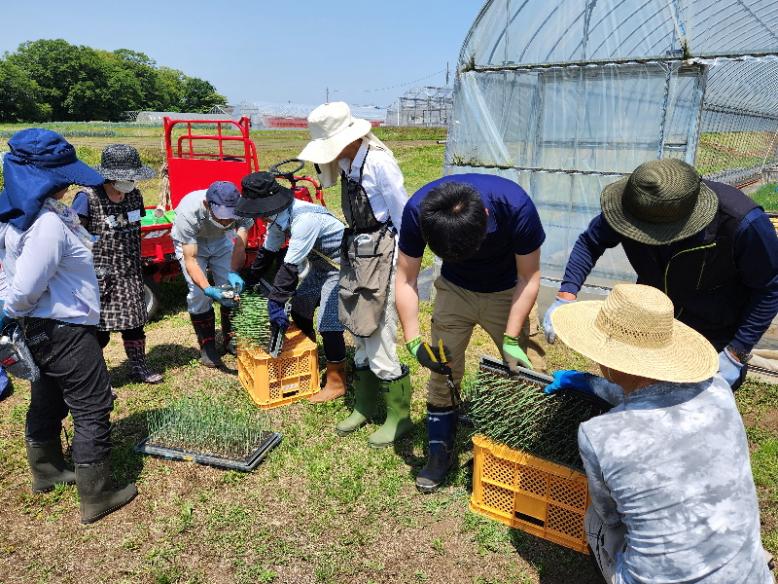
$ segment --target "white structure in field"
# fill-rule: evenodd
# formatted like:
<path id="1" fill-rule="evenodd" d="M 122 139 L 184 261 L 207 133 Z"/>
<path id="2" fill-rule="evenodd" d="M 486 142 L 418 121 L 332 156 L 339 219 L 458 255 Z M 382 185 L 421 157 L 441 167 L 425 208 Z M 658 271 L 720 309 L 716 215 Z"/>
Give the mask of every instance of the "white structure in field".
<path id="1" fill-rule="evenodd" d="M 600 189 L 650 159 L 676 157 L 693 164 L 707 177 L 737 185 L 747 182 L 778 161 L 778 9 L 774 0 L 490 0 L 485 3 L 462 46 L 454 89 L 454 105 L 446 149 L 447 173 L 486 172 L 503 175 L 518 182 L 530 193 L 540 212 L 548 237 L 542 258 L 544 276 L 559 280 L 575 239 L 599 210 Z M 603 256 L 588 282 L 607 286 L 618 280 L 635 280 L 624 254 L 614 251 Z"/>

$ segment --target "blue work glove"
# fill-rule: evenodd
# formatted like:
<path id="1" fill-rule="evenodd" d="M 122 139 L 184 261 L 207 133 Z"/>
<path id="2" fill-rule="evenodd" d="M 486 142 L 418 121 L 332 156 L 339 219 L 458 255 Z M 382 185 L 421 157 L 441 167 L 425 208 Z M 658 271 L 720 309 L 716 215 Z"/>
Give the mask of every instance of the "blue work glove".
<path id="1" fill-rule="evenodd" d="M 233 288 L 235 290 L 236 294 L 240 294 L 244 290 L 245 284 L 244 280 L 238 273 L 234 272 L 229 272 L 227 277 L 229 283 Z"/>
<path id="2" fill-rule="evenodd" d="M 735 385 L 740 380 L 741 372 L 744 366 L 725 348 L 719 354 L 719 373 L 727 382 L 731 386 Z"/>
<path id="3" fill-rule="evenodd" d="M 288 328 L 289 324 L 289 320 L 284 305 L 271 299 L 267 302 L 269 321 L 275 326 L 282 329 Z"/>
<path id="4" fill-rule="evenodd" d="M 592 385 L 595 377 L 593 374 L 574 370 L 559 370 L 553 374 L 553 382 L 544 388 L 544 393 L 548 395 L 567 390 L 575 391 L 586 394 L 595 395 Z"/>
<path id="5" fill-rule="evenodd" d="M 226 300 L 223 296 L 222 292 L 224 292 L 219 288 L 214 286 L 210 286 L 204 289 L 204 294 L 208 297 L 217 302 L 221 304 Z"/>
<path id="6" fill-rule="evenodd" d="M 568 300 L 560 298 L 556 298 L 555 302 L 549 307 L 544 316 L 542 325 L 546 341 L 550 344 L 554 344 L 556 340 L 556 334 L 552 326 L 551 316 L 555 310 L 561 306 L 576 301 L 574 300 Z"/>

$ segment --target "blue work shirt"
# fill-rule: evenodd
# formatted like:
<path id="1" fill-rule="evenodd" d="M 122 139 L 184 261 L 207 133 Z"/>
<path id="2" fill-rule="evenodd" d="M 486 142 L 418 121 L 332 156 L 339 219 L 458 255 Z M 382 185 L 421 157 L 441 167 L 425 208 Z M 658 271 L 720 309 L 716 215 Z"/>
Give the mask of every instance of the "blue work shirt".
<path id="1" fill-rule="evenodd" d="M 778 312 L 778 248 L 775 229 L 762 209 L 757 207 L 743 217 L 734 236 L 733 255 L 741 283 L 749 290 L 750 299 L 743 311 L 737 331 L 733 338 L 726 341 L 739 351 L 750 351 L 758 342 Z M 587 229 L 579 237 L 574 246 L 566 267 L 560 291 L 577 294 L 597 261 L 606 250 L 622 243 L 626 238 L 618 233 L 608 224 L 603 215 L 599 214 L 592 220 Z M 680 252 L 703 241 L 703 231 L 694 236 L 668 245 L 648 246 L 665 263 Z M 634 266 L 640 279 L 640 269 Z"/>
<path id="2" fill-rule="evenodd" d="M 473 256 L 462 262 L 443 261 L 441 275 L 455 285 L 474 292 L 487 293 L 503 291 L 515 287 L 517 282 L 516 255 L 527 255 L 538 249 L 545 240 L 545 233 L 533 202 L 519 185 L 505 178 L 493 175 L 471 173 L 446 176 L 422 187 L 409 200 L 404 209 L 398 249 L 409 257 L 418 258 L 423 255 L 426 244 L 420 226 L 420 209 L 422 201 L 431 190 L 446 182 L 462 183 L 474 188 L 479 194 L 488 213 L 486 236 L 478 250 Z"/>
<path id="3" fill-rule="evenodd" d="M 100 318 L 99 288 L 93 264 L 92 253 L 53 211 L 43 210 L 28 229 L 22 232 L 12 226 L 7 227 L 5 238 L 6 255 L 3 266 L 8 280 L 5 308 L 10 318 L 31 317 L 53 319 L 73 324 L 86 325 L 97 325 Z"/>

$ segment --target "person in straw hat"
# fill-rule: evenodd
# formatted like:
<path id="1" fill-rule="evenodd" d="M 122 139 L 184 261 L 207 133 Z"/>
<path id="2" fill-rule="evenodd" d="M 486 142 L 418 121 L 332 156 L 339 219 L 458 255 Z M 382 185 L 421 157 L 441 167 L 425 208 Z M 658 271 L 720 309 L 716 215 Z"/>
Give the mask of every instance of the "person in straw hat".
<path id="1" fill-rule="evenodd" d="M 605 301 L 584 301 L 560 306 L 551 317 L 557 337 L 569 347 L 599 364 L 603 377 L 576 371 L 558 371 L 545 392 L 574 391 L 593 393 L 614 405 L 610 411 L 580 424 L 578 435 L 579 449 L 588 480 L 591 503 L 585 518 L 585 528 L 594 557 L 608 583 L 662 582 L 712 584 L 765 584 L 773 582 L 761 541 L 757 497 L 750 466 L 747 436 L 730 387 L 718 373 L 718 354 L 712 345 L 699 333 L 675 319 L 672 300 L 656 288 L 637 284 L 615 285 Z"/>
<path id="2" fill-rule="evenodd" d="M 411 387 L 408 371 L 400 365 L 396 350 L 396 318 L 393 281 L 397 234 L 401 227 L 403 209 L 408 197 L 403 185 L 403 176 L 391 151 L 371 131 L 371 124 L 366 120 L 352 117 L 350 109 L 344 101 L 322 104 L 308 115 L 308 126 L 312 138 L 297 158 L 315 163 L 323 187 L 332 186 L 339 175 L 341 180 L 341 204 L 348 228 L 344 234 L 338 294 L 340 321 L 355 337 L 354 375 L 355 405 L 352 414 L 336 426 L 339 435 L 346 435 L 356 430 L 376 414 L 380 393 L 384 393 L 387 409 L 386 421 L 368 440 L 371 447 L 386 447 L 411 429 L 410 412 Z"/>
<path id="3" fill-rule="evenodd" d="M 160 383 L 164 378 L 149 368 L 146 359 L 146 340 L 144 329 L 147 319 L 141 258 L 141 242 L 140 229 L 141 219 L 145 214 L 144 199 L 136 183 L 155 177 L 155 173 L 151 168 L 142 164 L 138 152 L 134 147 L 123 144 L 111 144 L 103 150 L 100 164 L 96 169 L 106 181 L 99 187 L 82 189 L 74 199 L 72 207 L 79 215 L 85 228 L 97 238 L 93 251 L 95 269 L 100 287 L 101 316 L 98 328 L 98 338 L 102 347 L 108 345 L 111 331 L 120 331 L 133 378 L 137 381 L 152 384 Z"/>
<path id="4" fill-rule="evenodd" d="M 752 348 L 756 345 L 778 312 L 778 238 L 767 216 L 755 202 L 732 186 L 702 179 L 693 167 L 680 160 L 667 159 L 642 163 L 632 174 L 605 187 L 601 195 L 601 212 L 578 239 L 571 253 L 557 298 L 545 314 L 543 325 L 547 340 L 553 344 L 555 333 L 551 316 L 562 304 L 574 301 L 594 265 L 606 249 L 621 245 L 637 275 L 637 282 L 655 287 L 667 293 L 675 305 L 677 318 L 705 336 L 718 351 L 721 374 L 735 390 L 742 383 Z"/>

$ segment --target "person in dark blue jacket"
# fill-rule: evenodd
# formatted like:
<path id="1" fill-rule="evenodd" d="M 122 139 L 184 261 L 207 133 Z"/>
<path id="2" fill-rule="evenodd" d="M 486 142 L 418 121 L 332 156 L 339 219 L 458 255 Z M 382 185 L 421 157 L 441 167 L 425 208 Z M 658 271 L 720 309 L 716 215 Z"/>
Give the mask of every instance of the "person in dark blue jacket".
<path id="1" fill-rule="evenodd" d="M 649 285 L 664 291 L 674 303 L 676 318 L 701 333 L 719 352 L 720 373 L 735 390 L 739 387 L 745 376 L 752 349 L 758 342 L 778 312 L 778 236 L 763 209 L 738 189 L 723 183 L 703 180 L 693 167 L 681 160 L 667 159 L 643 163 L 631 175 L 605 187 L 601 195 L 601 211 L 579 237 L 571 253 L 557 298 L 545 314 L 543 326 L 547 340 L 552 344 L 556 338 L 550 316 L 559 306 L 573 301 L 597 261 L 606 250 L 621 244 L 637 276 L 637 283 Z"/>

